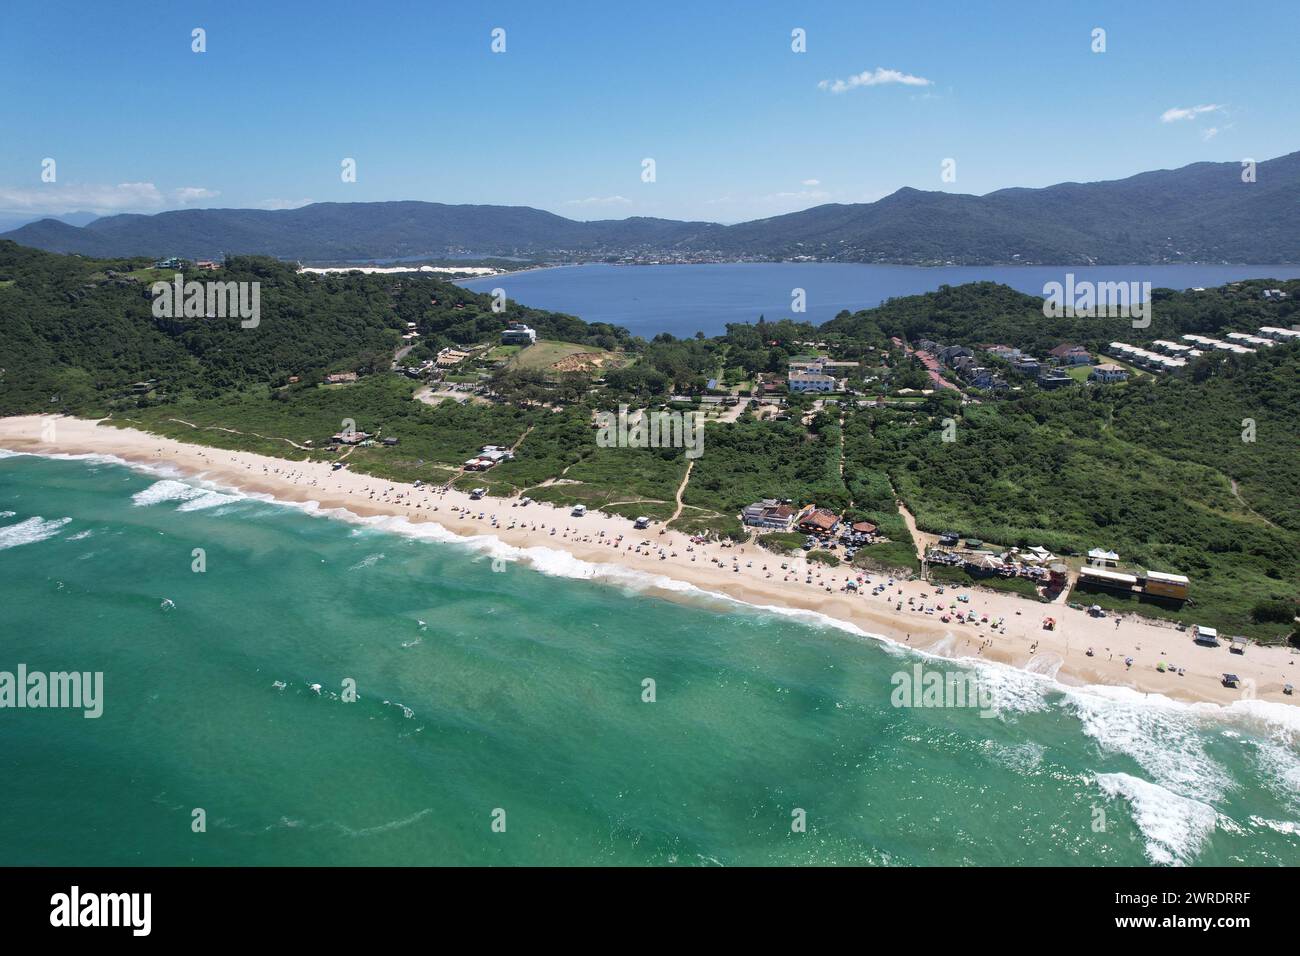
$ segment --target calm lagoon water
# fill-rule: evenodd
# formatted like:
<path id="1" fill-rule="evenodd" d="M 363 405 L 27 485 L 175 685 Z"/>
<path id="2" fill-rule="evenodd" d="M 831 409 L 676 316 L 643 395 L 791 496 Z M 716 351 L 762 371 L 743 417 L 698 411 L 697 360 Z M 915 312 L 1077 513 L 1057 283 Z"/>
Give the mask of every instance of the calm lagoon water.
<path id="1" fill-rule="evenodd" d="M 1031 295 L 1042 295 L 1045 282 L 1063 282 L 1068 271 L 1079 281 L 1151 281 L 1153 288 L 1206 288 L 1245 278 L 1300 278 L 1299 266 L 1113 266 L 929 267 L 826 263 L 727 263 L 692 265 L 625 266 L 598 264 L 552 268 L 466 281 L 460 284 L 479 293 L 502 287 L 510 299 L 532 306 L 573 314 L 586 321 L 614 323 L 646 338 L 665 331 L 680 337 L 723 334 L 727 323 L 756 321 L 761 314 L 772 320 L 790 316 L 792 288 L 806 289 L 807 311 L 799 317 L 820 325 L 842 311 L 874 307 L 889 298 L 930 292 L 942 286 L 981 281 L 1000 282 Z"/>

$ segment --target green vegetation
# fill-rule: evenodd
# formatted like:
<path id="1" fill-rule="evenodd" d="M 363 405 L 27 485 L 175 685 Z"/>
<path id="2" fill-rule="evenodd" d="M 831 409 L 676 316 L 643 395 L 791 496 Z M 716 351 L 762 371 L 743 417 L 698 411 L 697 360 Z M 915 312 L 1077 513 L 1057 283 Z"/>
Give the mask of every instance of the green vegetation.
<path id="1" fill-rule="evenodd" d="M 635 339 L 624 330 L 512 304 L 502 315 L 491 311 L 490 300 L 430 276 L 306 275 L 271 260 L 239 256 L 201 279 L 261 282 L 261 324 L 244 330 L 236 319 L 155 319 L 150 310 L 151 262 L 55 256 L 0 241 L 0 414 L 55 412 L 96 416 L 178 439 L 294 459 L 347 457 L 348 468 L 392 480 L 443 482 L 668 521 L 690 464 L 680 449 L 599 448 L 591 414 L 623 405 L 691 407 L 710 377 L 738 385 L 782 375 L 807 340 L 825 341 L 827 353 L 869 369 L 871 397 L 926 383 L 918 363 L 890 344 L 890 336 L 979 344 L 1001 342 L 1041 354 L 1063 340 L 1094 348 L 1114 337 L 1142 345 L 1152 338 L 1296 324 L 1300 282 L 1250 282 L 1201 293 L 1157 293 L 1152 327 L 1139 331 L 1095 319 L 1045 320 L 1038 300 L 987 282 L 889 302 L 877 309 L 839 316 L 819 329 L 787 320 L 731 325 L 722 337 Z M 788 498 L 876 524 L 886 540 L 858 549 L 854 565 L 915 570 L 915 547 L 897 503 L 902 500 L 924 532 L 954 531 L 1005 547 L 1041 544 L 1066 556 L 1100 546 L 1118 551 L 1124 566 L 1190 576 L 1192 601 L 1182 609 L 1109 597 L 1095 601 L 1272 640 L 1286 638 L 1300 580 L 1300 346 L 1280 346 L 1251 356 L 1206 357 L 1176 377 L 1142 375 L 1120 387 L 1081 385 L 1047 393 L 1032 387 L 965 405 L 951 392 L 886 406 L 791 396 L 776 419 L 760 420 L 749 410 L 733 422 L 707 423 L 703 456 L 694 460 L 673 529 L 745 538 L 737 513 L 760 497 Z M 410 321 L 422 332 L 411 358 L 429 357 L 445 344 L 488 346 L 453 378 L 485 385 L 470 403 L 412 401 L 417 383 L 389 370 Z M 461 474 L 461 465 L 485 444 L 513 447 L 517 456 L 486 473 Z M 510 321 L 527 321 L 546 341 L 520 351 L 494 347 L 500 330 Z M 399 440 L 337 452 L 326 446 L 347 421 L 373 436 Z M 802 535 L 763 535 L 764 547 L 798 549 Z M 581 353 L 605 357 L 599 368 L 555 366 Z M 334 371 L 356 371 L 355 383 L 323 386 L 323 376 Z M 971 582 L 1027 592 L 1028 582 L 990 578 Z M 1266 285 L 1287 288 L 1289 300 L 1265 301 L 1257 293 Z M 955 426 L 955 441 L 943 441 L 946 419 Z"/>
<path id="2" fill-rule="evenodd" d="M 779 532 L 773 531 L 764 533 L 758 536 L 757 540 L 760 545 L 766 549 L 783 555 L 801 550 L 806 536 L 797 532 Z"/>
<path id="3" fill-rule="evenodd" d="M 1036 600 L 1043 600 L 1039 595 L 1036 587 L 1032 581 L 1021 577 L 1004 578 L 997 576 L 973 576 L 963 568 L 939 566 L 931 569 L 930 578 L 937 583 L 962 587 L 980 587 L 1013 593 Z"/>

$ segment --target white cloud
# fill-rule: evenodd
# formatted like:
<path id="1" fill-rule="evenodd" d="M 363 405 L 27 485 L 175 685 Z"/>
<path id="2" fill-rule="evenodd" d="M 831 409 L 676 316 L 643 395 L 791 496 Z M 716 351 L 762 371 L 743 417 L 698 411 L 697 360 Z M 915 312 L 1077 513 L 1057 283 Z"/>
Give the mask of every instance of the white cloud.
<path id="1" fill-rule="evenodd" d="M 176 202 L 182 205 L 203 200 L 216 198 L 221 192 L 201 187 L 182 187 L 173 191 L 173 195 Z"/>
<path id="2" fill-rule="evenodd" d="M 801 185 L 808 187 L 820 186 L 820 180 L 816 179 L 806 179 L 801 182 Z"/>
<path id="3" fill-rule="evenodd" d="M 877 67 L 874 71 L 869 70 L 845 79 L 823 80 L 818 83 L 818 88 L 837 94 L 859 87 L 895 84 L 911 86 L 929 86 L 933 84 L 931 80 L 897 71 Z"/>
<path id="4" fill-rule="evenodd" d="M 1218 104 L 1207 104 L 1186 108 L 1170 108 L 1163 113 L 1160 118 L 1161 122 L 1168 123 L 1186 120 L 1192 120 L 1200 115 L 1213 112 L 1222 111 L 1224 107 Z"/>
<path id="5" fill-rule="evenodd" d="M 825 190 L 808 189 L 796 191 L 784 191 L 760 195 L 741 195 L 729 194 L 704 201 L 706 206 L 735 207 L 747 207 L 756 215 L 770 215 L 774 211 L 788 211 L 805 208 L 813 204 L 819 204 L 830 200 L 833 194 Z"/>
<path id="6" fill-rule="evenodd" d="M 109 215 L 127 212 L 151 213 L 214 198 L 220 195 L 218 191 L 196 186 L 178 187 L 166 193 L 150 182 L 106 184 L 56 182 L 32 187 L 0 187 L 0 211 L 30 214 L 59 215 L 77 212 L 90 212 L 100 215 Z"/>
<path id="7" fill-rule="evenodd" d="M 606 197 L 589 197 L 581 199 L 568 200 L 563 204 L 568 205 L 588 206 L 601 205 L 631 205 L 633 201 L 620 195 L 614 195 Z"/>
<path id="8" fill-rule="evenodd" d="M 256 204 L 255 208 L 267 210 L 283 210 L 300 208 L 314 202 L 314 200 L 309 198 L 295 199 L 288 199 L 272 198 L 263 200 Z"/>
<path id="9" fill-rule="evenodd" d="M 50 183 L 32 187 L 0 187 L 0 210 L 11 212 L 35 212 L 56 215 L 82 211 L 93 212 L 101 215 L 132 211 L 156 211 L 165 205 L 164 194 L 152 183 L 123 183 L 115 185 L 68 183 Z"/>
<path id="10" fill-rule="evenodd" d="M 831 198 L 831 193 L 823 190 L 803 190 L 799 191 L 783 191 L 759 197 L 759 201 L 780 201 L 793 200 L 819 201 Z"/>

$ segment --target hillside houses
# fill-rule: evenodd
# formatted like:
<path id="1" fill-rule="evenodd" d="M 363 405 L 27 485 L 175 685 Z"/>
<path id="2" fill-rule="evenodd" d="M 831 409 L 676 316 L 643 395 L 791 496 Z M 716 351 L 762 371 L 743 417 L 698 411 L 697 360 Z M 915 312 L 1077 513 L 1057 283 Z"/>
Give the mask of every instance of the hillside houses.
<path id="1" fill-rule="evenodd" d="M 1300 331 L 1273 327 L 1262 327 L 1257 331 L 1260 336 L 1276 341 L 1287 342 L 1295 342 L 1300 341 Z"/>
<path id="2" fill-rule="evenodd" d="M 1109 354 L 1138 367 L 1153 371 L 1170 372 L 1184 368 L 1188 362 L 1188 358 L 1165 355 L 1125 343 L 1113 342 L 1108 346 Z M 1189 354 L 1189 358 L 1196 357 Z"/>
<path id="3" fill-rule="evenodd" d="M 1080 346 L 1072 344 L 1061 344 L 1050 350 L 1049 355 L 1060 365 L 1074 365 L 1087 364 L 1091 363 L 1091 357 L 1087 350 Z"/>
<path id="4" fill-rule="evenodd" d="M 1023 354 L 1020 349 L 1005 345 L 993 345 L 985 348 L 984 351 L 1004 361 L 1012 363 L 1022 358 Z"/>

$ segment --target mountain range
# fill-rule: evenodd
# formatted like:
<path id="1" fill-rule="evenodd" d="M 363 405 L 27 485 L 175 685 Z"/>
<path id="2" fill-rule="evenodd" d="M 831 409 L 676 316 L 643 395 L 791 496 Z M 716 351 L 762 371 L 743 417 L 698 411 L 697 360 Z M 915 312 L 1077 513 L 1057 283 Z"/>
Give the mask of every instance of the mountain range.
<path id="1" fill-rule="evenodd" d="M 469 256 L 569 261 L 632 260 L 784 259 L 921 264 L 1098 264 L 1191 262 L 1269 264 L 1300 263 L 1300 151 L 1256 164 L 1254 182 L 1244 181 L 1242 163 L 1196 163 L 1179 169 L 1146 172 L 1120 180 L 1000 190 L 981 196 L 903 188 L 871 204 L 824 204 L 798 212 L 731 225 L 640 217 L 583 222 L 524 206 L 458 205 L 413 201 L 310 204 L 293 210 L 201 209 L 107 216 L 79 226 L 48 217 L 0 235 L 36 249 L 101 257 L 150 256 L 216 257 L 225 254 L 260 254 L 307 262 L 340 262 Z"/>

